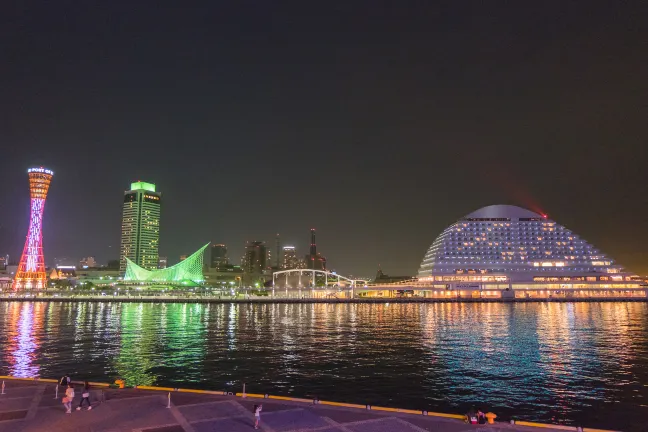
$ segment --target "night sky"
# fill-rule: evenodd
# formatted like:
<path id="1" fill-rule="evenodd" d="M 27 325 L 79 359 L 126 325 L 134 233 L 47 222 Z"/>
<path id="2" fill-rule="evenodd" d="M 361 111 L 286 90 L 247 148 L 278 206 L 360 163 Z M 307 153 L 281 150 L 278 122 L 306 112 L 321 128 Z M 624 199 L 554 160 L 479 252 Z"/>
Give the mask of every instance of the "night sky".
<path id="1" fill-rule="evenodd" d="M 246 240 L 267 240 L 274 249 L 274 235 L 280 232 L 284 244 L 297 246 L 301 255 L 307 253 L 310 227 L 318 230 L 318 248 L 340 274 L 372 276 L 380 265 L 387 274 L 415 274 L 426 249 L 445 227 L 467 213 L 490 204 L 513 204 L 544 212 L 635 272 L 648 273 L 648 78 L 648 2 L 524 2 L 343 1 L 335 2 L 216 1 L 188 2 L 64 1 L 11 1 L 3 3 L 0 24 L 0 251 L 18 260 L 27 230 L 29 200 L 26 168 L 41 164 L 56 171 L 45 210 L 44 243 L 47 264 L 57 257 L 96 256 L 100 264 L 119 257 L 122 193 L 137 179 L 156 183 L 163 196 L 160 251 L 172 263 L 209 241 L 226 243 L 237 264 Z"/>

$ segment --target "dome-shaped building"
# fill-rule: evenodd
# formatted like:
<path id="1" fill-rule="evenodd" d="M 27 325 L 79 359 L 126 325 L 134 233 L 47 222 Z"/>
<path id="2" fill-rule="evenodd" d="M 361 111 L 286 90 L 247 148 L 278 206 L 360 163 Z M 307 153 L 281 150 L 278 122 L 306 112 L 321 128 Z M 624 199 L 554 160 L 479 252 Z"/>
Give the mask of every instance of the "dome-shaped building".
<path id="1" fill-rule="evenodd" d="M 625 271 L 610 258 L 568 229 L 543 215 L 519 207 L 508 205 L 494 205 L 479 209 L 446 228 L 430 247 L 424 257 L 418 273 L 419 282 L 448 290 L 474 292 L 491 291 L 493 297 L 503 297 L 501 290 L 507 291 L 507 296 L 523 297 L 568 296 L 595 296 L 594 291 L 606 290 L 604 296 L 617 295 L 621 290 L 644 289 L 640 292 L 629 294 L 646 296 L 645 288 L 637 277 Z"/>

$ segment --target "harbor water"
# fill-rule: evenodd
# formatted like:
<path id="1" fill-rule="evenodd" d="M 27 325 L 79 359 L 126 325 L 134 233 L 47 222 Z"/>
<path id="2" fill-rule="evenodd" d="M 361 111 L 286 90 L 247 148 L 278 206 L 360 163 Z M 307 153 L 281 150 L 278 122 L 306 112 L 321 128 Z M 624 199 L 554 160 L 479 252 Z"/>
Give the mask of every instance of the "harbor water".
<path id="1" fill-rule="evenodd" d="M 472 405 L 496 412 L 500 417 L 619 429 L 646 422 L 648 415 L 648 304 L 640 302 L 534 303 L 229 304 L 84 302 L 0 302 L 0 373 L 8 376 L 57 378 L 66 373 L 79 380 L 112 381 L 121 377 L 130 385 L 149 385 L 234 391 L 241 391 L 244 382 L 248 392 L 311 397 L 327 400 L 448 412 L 464 412 Z"/>

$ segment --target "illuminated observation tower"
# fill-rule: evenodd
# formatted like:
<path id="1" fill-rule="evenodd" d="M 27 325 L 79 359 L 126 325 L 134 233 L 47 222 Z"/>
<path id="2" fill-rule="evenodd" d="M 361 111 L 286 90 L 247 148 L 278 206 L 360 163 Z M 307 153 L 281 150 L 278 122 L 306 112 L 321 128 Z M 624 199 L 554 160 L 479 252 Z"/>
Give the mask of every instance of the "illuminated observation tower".
<path id="1" fill-rule="evenodd" d="M 54 173 L 51 170 L 41 167 L 28 169 L 31 204 L 29 228 L 24 248 L 12 286 L 12 290 L 33 289 L 43 289 L 46 285 L 47 276 L 45 268 L 43 251 L 42 246 L 42 225 L 45 202 L 50 183 Z"/>

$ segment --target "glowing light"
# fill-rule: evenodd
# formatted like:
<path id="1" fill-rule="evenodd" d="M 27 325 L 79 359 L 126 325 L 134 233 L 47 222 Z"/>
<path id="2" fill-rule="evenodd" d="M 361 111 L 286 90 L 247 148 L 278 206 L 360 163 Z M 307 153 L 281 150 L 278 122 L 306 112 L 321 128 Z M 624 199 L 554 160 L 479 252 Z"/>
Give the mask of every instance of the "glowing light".
<path id="1" fill-rule="evenodd" d="M 150 183 L 141 181 L 139 181 L 131 183 L 131 190 L 144 190 L 152 192 L 156 192 L 156 188 L 155 184 Z"/>
<path id="2" fill-rule="evenodd" d="M 164 269 L 154 270 L 147 270 L 139 266 L 126 257 L 127 266 L 124 281 L 180 283 L 185 284 L 188 282 L 198 283 L 204 281 L 204 277 L 202 272 L 204 251 L 208 247 L 209 242 L 199 250 L 176 265 Z"/>
<path id="3" fill-rule="evenodd" d="M 42 225 L 45 201 L 46 197 L 53 174 L 51 170 L 40 167 L 38 168 L 30 168 L 28 172 L 31 202 L 30 205 L 30 221 L 26 240 L 23 251 L 15 277 L 12 286 L 12 290 L 31 289 L 41 289 L 45 288 L 47 276 L 45 270 L 44 259 L 42 245 Z"/>

